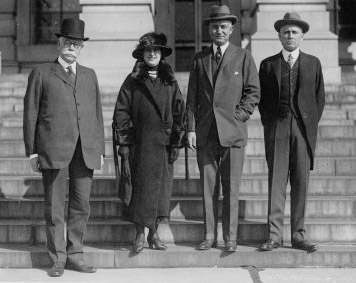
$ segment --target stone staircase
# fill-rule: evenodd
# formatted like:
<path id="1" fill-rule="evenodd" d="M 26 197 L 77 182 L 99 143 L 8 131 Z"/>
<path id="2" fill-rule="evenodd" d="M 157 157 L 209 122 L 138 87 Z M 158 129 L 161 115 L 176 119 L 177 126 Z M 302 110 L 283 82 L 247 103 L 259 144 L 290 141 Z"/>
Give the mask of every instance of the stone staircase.
<path id="1" fill-rule="evenodd" d="M 203 211 L 199 181 L 199 173 L 194 154 L 189 150 L 189 180 L 185 180 L 185 162 L 183 149 L 175 167 L 174 189 L 171 204 L 171 223 L 160 225 L 159 232 L 163 240 L 168 243 L 168 250 L 163 252 L 146 249 L 139 255 L 133 255 L 130 251 L 130 244 L 135 234 L 134 226 L 121 218 L 121 203 L 115 190 L 115 171 L 112 153 L 111 134 L 111 119 L 118 89 L 102 88 L 102 99 L 105 122 L 106 153 L 105 164 L 101 171 L 96 171 L 91 196 L 91 213 L 85 237 L 87 260 L 99 267 L 107 268 L 158 267 L 204 267 L 213 266 L 234 267 L 244 265 L 251 265 L 259 267 L 336 266 L 356 266 L 356 177 L 356 86 L 327 86 L 327 104 L 319 129 L 319 139 L 316 152 L 315 170 L 311 173 L 306 225 L 308 238 L 320 245 L 320 251 L 311 254 L 289 248 L 289 197 L 286 204 L 285 247 L 274 251 L 265 253 L 257 252 L 257 246 L 268 237 L 266 224 L 267 210 L 267 167 L 264 156 L 263 133 L 257 110 L 249 122 L 249 139 L 240 196 L 240 217 L 238 238 L 240 251 L 227 255 L 222 248 L 221 227 L 219 227 L 221 248 L 200 252 L 194 250 L 194 246 L 202 240 L 204 228 L 202 220 Z M 23 98 L 27 82 L 27 75 L 0 75 L 0 267 L 46 267 L 50 264 L 45 247 L 45 228 L 43 218 L 43 189 L 40 175 L 32 172 L 25 154 L 22 136 L 22 124 Z M 187 74 L 177 74 L 182 90 L 186 92 Z"/>

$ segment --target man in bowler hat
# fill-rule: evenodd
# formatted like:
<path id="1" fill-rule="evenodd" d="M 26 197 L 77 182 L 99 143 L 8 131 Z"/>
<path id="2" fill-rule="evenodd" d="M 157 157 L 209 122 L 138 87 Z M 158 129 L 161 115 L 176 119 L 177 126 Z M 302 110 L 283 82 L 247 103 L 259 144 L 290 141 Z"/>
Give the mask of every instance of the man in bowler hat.
<path id="1" fill-rule="evenodd" d="M 261 62 L 259 74 L 261 86 L 261 100 L 259 106 L 264 132 L 266 159 L 268 167 L 268 216 L 269 240 L 259 248 L 263 251 L 269 251 L 281 246 L 283 242 L 283 230 L 286 193 L 286 187 L 289 177 L 291 188 L 290 196 L 291 202 L 291 239 L 292 247 L 310 252 L 316 251 L 319 247 L 305 239 L 305 215 L 309 174 L 313 167 L 317 135 L 318 123 L 322 115 L 325 101 L 324 86 L 322 70 L 319 59 L 314 56 L 303 53 L 299 50 L 305 34 L 309 29 L 309 24 L 301 20 L 298 13 L 286 13 L 283 19 L 275 22 L 274 26 L 283 47 L 282 51 L 275 55 L 267 58 Z"/>
<path id="2" fill-rule="evenodd" d="M 94 70 L 79 65 L 76 61 L 83 47 L 83 42 L 89 40 L 84 35 L 84 21 L 71 19 L 65 19 L 62 24 L 61 32 L 57 33 L 59 56 L 55 61 L 36 66 L 29 75 L 27 90 L 24 100 L 24 110 L 23 125 L 26 154 L 30 159 L 30 164 L 33 171 L 42 173 L 42 177 L 44 189 L 47 244 L 49 255 L 53 262 L 52 268 L 47 272 L 50 277 L 57 277 L 62 275 L 65 268 L 87 273 L 96 272 L 95 268 L 87 265 L 83 259 L 83 242 L 84 232 L 89 216 L 89 200 L 93 174 L 93 169 L 101 169 L 104 152 L 104 138 L 103 119 L 98 82 Z M 69 175 L 68 213 L 65 239 L 65 222 L 64 211 L 66 199 L 67 176 Z"/>
<path id="3" fill-rule="evenodd" d="M 203 194 L 205 234 L 205 239 L 196 249 L 201 250 L 207 250 L 217 245 L 218 208 L 220 185 L 221 180 L 223 197 L 222 220 L 223 237 L 227 253 L 237 251 L 236 245 L 238 220 L 238 196 L 244 161 L 245 148 L 247 141 L 247 122 L 259 101 L 260 95 L 260 88 L 258 74 L 254 61 L 249 51 L 235 46 L 228 41 L 238 17 L 231 14 L 227 6 L 215 6 L 211 7 L 209 17 L 204 20 L 207 25 L 212 42 L 210 47 L 196 54 L 191 66 L 187 98 L 187 134 L 189 146 L 192 150 L 197 149 L 197 157 L 200 174 L 200 182 Z"/>

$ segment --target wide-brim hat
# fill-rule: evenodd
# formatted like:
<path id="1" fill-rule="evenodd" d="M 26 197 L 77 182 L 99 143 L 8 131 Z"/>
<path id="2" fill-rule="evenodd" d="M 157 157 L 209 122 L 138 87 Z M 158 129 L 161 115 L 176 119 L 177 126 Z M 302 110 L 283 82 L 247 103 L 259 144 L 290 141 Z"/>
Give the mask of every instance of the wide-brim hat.
<path id="1" fill-rule="evenodd" d="M 64 19 L 61 26 L 61 30 L 59 33 L 55 33 L 55 34 L 58 38 L 60 37 L 64 37 L 81 40 L 86 41 L 90 39 L 88 37 L 84 37 L 84 33 L 85 25 L 84 21 L 76 19 Z"/>
<path id="2" fill-rule="evenodd" d="M 158 34 L 154 32 L 150 32 L 150 33 L 145 34 L 139 39 L 139 43 L 136 48 L 132 53 L 132 56 L 136 59 L 142 60 L 143 58 L 143 53 L 145 48 L 148 47 L 155 47 L 160 48 L 162 56 L 162 57 L 166 57 L 172 54 L 172 48 L 166 45 L 167 40 L 166 36 L 162 33 Z"/>
<path id="3" fill-rule="evenodd" d="M 220 6 L 216 5 L 212 5 L 209 12 L 209 16 L 203 20 L 205 24 L 209 24 L 209 23 L 214 21 L 229 20 L 233 23 L 231 24 L 235 24 L 238 18 L 237 17 L 237 16 L 231 14 L 228 6 L 224 5 Z"/>
<path id="4" fill-rule="evenodd" d="M 302 30 L 303 33 L 306 33 L 309 29 L 309 24 L 301 19 L 298 13 L 294 12 L 289 12 L 284 15 L 284 18 L 275 22 L 274 27 L 277 32 L 279 32 L 281 28 L 282 27 L 286 25 L 294 25 L 299 26 Z"/>

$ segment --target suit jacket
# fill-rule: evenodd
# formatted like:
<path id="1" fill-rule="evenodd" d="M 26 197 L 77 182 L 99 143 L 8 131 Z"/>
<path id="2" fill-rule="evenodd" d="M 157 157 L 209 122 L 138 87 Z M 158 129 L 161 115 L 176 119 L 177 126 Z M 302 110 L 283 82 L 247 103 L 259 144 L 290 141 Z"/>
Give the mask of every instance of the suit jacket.
<path id="1" fill-rule="evenodd" d="M 258 74 L 254 61 L 249 51 L 235 46 L 230 43 L 224 54 L 214 88 L 213 83 L 211 65 L 211 59 L 213 55 L 212 47 L 196 54 L 193 60 L 190 72 L 187 100 L 187 131 L 196 131 L 197 139 L 197 146 L 200 147 L 205 145 L 207 141 L 207 137 L 212 123 L 215 117 L 220 142 L 222 146 L 229 147 L 238 147 L 245 146 L 247 142 L 247 127 L 246 123 L 260 99 L 260 88 Z"/>
<path id="2" fill-rule="evenodd" d="M 324 83 L 321 65 L 319 59 L 314 56 L 300 52 L 298 78 L 296 94 L 297 96 L 297 110 L 300 114 L 307 140 L 307 145 L 312 154 L 311 169 L 313 168 L 313 159 L 315 152 L 318 124 L 323 112 L 325 101 Z M 280 94 L 281 76 L 281 60 L 283 60 L 281 53 L 279 53 L 266 59 L 261 62 L 259 74 L 261 86 L 261 100 L 259 106 L 262 124 L 266 127 L 278 119 L 278 110 Z"/>
<path id="3" fill-rule="evenodd" d="M 25 147 L 27 157 L 36 152 L 39 156 L 39 161 L 42 169 L 56 169 L 68 167 L 80 136 L 82 152 L 86 166 L 91 169 L 100 169 L 100 155 L 104 155 L 104 134 L 102 110 L 98 84 L 95 71 L 77 64 L 76 85 L 73 84 L 63 68 L 57 61 L 43 64 L 34 68 L 29 76 L 27 89 L 24 99 L 24 109 L 23 126 Z"/>

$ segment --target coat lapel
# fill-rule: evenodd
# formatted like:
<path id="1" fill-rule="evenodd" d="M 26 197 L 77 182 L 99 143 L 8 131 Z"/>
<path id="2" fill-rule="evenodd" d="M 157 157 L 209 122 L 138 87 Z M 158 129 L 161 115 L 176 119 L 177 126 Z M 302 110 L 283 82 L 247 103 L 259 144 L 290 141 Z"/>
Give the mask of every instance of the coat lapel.
<path id="1" fill-rule="evenodd" d="M 211 63 L 213 50 L 212 52 L 212 46 L 211 46 L 206 53 L 202 59 L 203 64 L 205 72 L 208 77 L 212 88 L 213 88 L 212 68 Z"/>
<path id="2" fill-rule="evenodd" d="M 217 80 L 219 79 L 219 75 L 221 74 L 221 70 L 227 66 L 229 62 L 233 62 L 233 58 L 235 58 L 235 51 L 230 43 L 229 45 L 225 51 L 221 62 L 220 64 L 219 71 L 218 75 Z"/>
<path id="3" fill-rule="evenodd" d="M 85 89 L 85 82 L 86 74 L 85 70 L 82 66 L 77 63 L 76 72 L 76 83 L 75 88 L 81 89 Z"/>
<path id="4" fill-rule="evenodd" d="M 160 107 L 159 99 L 160 89 L 162 88 L 162 84 L 160 81 L 156 81 L 157 86 L 154 88 L 153 84 L 150 80 L 149 78 L 146 78 L 144 82 L 145 85 L 148 91 L 149 92 L 144 92 L 147 98 L 152 104 L 156 110 L 159 116 L 162 120 L 162 106 Z M 159 78 L 156 79 L 159 80 Z"/>
<path id="5" fill-rule="evenodd" d="M 306 55 L 302 52 L 300 52 L 299 59 L 299 67 L 298 74 L 299 86 L 302 85 L 303 87 L 304 83 L 303 84 L 304 79 L 303 74 L 308 74 L 309 72 L 309 62 L 305 56 Z"/>
<path id="6" fill-rule="evenodd" d="M 272 61 L 272 69 L 275 76 L 277 80 L 278 84 L 278 90 L 280 89 L 281 83 L 281 60 L 282 56 L 280 52 L 276 57 L 274 61 Z"/>
<path id="7" fill-rule="evenodd" d="M 73 83 L 72 83 L 70 78 L 63 68 L 58 62 L 57 59 L 56 61 L 52 63 L 52 69 L 54 72 L 56 76 L 57 76 L 63 81 L 67 84 L 74 88 L 74 87 Z"/>

